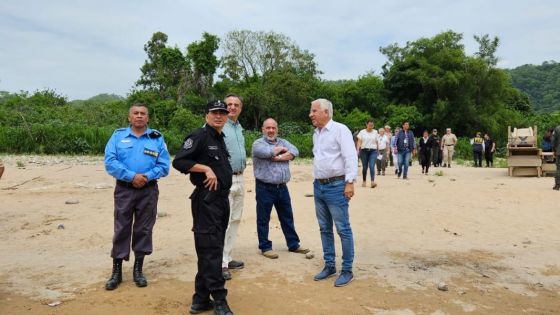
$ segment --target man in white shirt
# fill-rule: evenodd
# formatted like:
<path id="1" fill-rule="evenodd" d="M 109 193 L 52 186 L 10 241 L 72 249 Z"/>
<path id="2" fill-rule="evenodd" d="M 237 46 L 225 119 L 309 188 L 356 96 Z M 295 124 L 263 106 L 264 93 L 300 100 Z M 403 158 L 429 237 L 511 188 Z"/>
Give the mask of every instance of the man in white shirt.
<path id="1" fill-rule="evenodd" d="M 353 280 L 352 268 L 354 253 L 353 235 L 349 219 L 349 200 L 354 196 L 354 183 L 356 179 L 358 163 L 351 132 L 345 125 L 332 120 L 333 112 L 332 103 L 325 99 L 317 99 L 311 103 L 309 116 L 315 129 L 313 137 L 313 150 L 314 158 L 313 162 L 314 184 L 314 199 L 317 219 L 320 229 L 325 265 L 324 269 L 313 278 L 317 281 L 325 279 L 336 274 L 334 237 L 333 230 L 333 221 L 341 238 L 342 250 L 342 270 L 335 283 L 336 287 L 345 286 Z"/>

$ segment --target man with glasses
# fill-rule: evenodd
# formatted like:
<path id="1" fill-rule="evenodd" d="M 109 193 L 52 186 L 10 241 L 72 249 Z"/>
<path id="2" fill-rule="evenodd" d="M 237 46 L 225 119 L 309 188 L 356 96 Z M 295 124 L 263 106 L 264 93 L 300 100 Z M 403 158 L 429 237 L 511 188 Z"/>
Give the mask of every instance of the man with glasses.
<path id="1" fill-rule="evenodd" d="M 243 129 L 238 119 L 243 105 L 241 96 L 234 94 L 228 94 L 224 100 L 228 110 L 228 118 L 226 123 L 223 128 L 224 138 L 229 155 L 229 161 L 233 172 L 232 179 L 232 185 L 229 196 L 230 210 L 230 214 L 228 226 L 225 236 L 224 248 L 222 266 L 222 272 L 224 279 L 229 280 L 232 278 L 230 269 L 241 269 L 245 267 L 243 261 L 233 260 L 232 256 L 232 252 L 237 236 L 238 229 L 241 221 L 245 191 L 243 173 L 246 166 L 246 159 L 245 140 L 242 133 Z"/>

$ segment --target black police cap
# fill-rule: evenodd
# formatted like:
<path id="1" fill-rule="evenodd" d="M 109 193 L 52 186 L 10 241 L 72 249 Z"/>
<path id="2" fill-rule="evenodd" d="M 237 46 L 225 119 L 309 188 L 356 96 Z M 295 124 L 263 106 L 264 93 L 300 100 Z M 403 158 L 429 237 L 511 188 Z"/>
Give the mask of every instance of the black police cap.
<path id="1" fill-rule="evenodd" d="M 214 100 L 216 101 L 211 101 L 207 104 L 206 113 L 214 111 L 222 111 L 228 113 L 230 113 L 229 112 L 225 103 L 219 100 Z"/>

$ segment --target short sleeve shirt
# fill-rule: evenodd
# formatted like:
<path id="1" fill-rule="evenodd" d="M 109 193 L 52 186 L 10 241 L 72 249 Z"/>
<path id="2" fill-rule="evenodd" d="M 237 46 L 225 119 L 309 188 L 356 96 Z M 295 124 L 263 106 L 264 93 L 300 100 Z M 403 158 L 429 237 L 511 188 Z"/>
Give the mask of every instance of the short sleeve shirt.
<path id="1" fill-rule="evenodd" d="M 358 133 L 357 138 L 361 140 L 361 149 L 377 149 L 377 141 L 379 140 L 379 136 L 377 130 L 373 130 L 369 133 L 365 128 Z"/>

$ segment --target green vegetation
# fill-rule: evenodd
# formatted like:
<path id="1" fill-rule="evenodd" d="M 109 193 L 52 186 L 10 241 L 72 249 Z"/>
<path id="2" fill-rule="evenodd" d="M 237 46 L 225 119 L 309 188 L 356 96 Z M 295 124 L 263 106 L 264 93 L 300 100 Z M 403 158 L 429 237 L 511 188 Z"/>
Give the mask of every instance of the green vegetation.
<path id="1" fill-rule="evenodd" d="M 546 61 L 539 65 L 525 65 L 512 69 L 508 71 L 511 76 L 513 86 L 527 94 L 534 110 L 538 112 L 551 112 L 560 110 L 560 63 L 553 61 Z"/>
<path id="2" fill-rule="evenodd" d="M 204 124 L 203 111 L 208 100 L 222 97 L 231 92 L 244 96 L 244 108 L 240 119 L 246 131 L 248 154 L 254 140 L 261 136 L 260 125 L 265 118 L 274 116 L 279 122 L 280 136 L 285 137 L 299 148 L 302 157 L 311 157 L 312 129 L 308 116 L 310 102 L 317 98 L 329 98 L 335 106 L 334 119 L 345 124 L 352 130 L 363 129 L 366 120 L 372 116 L 378 128 L 389 123 L 394 129 L 407 119 L 418 137 L 424 129 L 436 128 L 441 131 L 450 126 L 460 138 L 455 154 L 459 159 L 471 160 L 472 154 L 468 139 L 478 131 L 490 133 L 498 144 L 498 153 L 503 153 L 508 125 L 521 127 L 537 125 L 540 131 L 560 124 L 560 112 L 543 114 L 532 110 L 531 102 L 538 98 L 531 91 L 528 96 L 515 87 L 517 68 L 510 71 L 514 84 L 505 70 L 496 68 L 499 40 L 486 35 L 474 37 L 480 48 L 473 56 L 465 53 L 462 34 L 446 31 L 429 38 L 421 38 L 401 46 L 394 44 L 379 49 L 388 59 L 380 75 L 369 71 L 355 79 L 333 81 L 323 80 L 314 55 L 283 34 L 241 30 L 228 33 L 221 39 L 209 33 L 202 34 L 202 38 L 181 48 L 169 44 L 167 35 L 157 31 L 145 45 L 146 60 L 140 68 L 141 75 L 130 94 L 125 98 L 116 95 L 100 94 L 89 99 L 72 101 L 52 90 L 14 93 L 0 92 L 0 151 L 7 153 L 72 154 L 102 154 L 106 142 L 114 130 L 127 125 L 127 112 L 129 105 L 135 102 L 145 102 L 150 110 L 150 126 L 163 132 L 171 153 L 179 149 L 186 134 Z M 536 76 L 552 80 L 558 68 L 556 63 L 544 63 Z M 537 95 L 543 99 L 557 100 L 557 92 L 547 86 L 547 90 Z M 216 55 L 220 47 L 221 56 Z"/>

